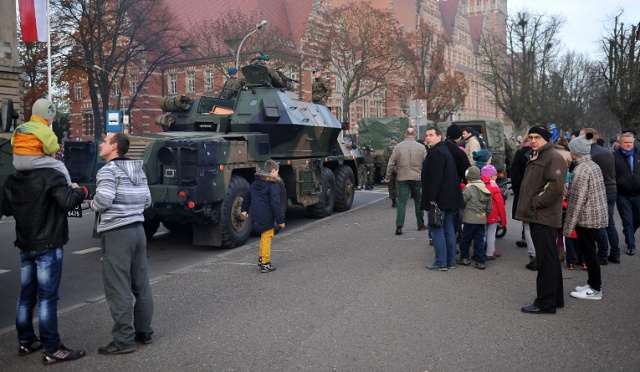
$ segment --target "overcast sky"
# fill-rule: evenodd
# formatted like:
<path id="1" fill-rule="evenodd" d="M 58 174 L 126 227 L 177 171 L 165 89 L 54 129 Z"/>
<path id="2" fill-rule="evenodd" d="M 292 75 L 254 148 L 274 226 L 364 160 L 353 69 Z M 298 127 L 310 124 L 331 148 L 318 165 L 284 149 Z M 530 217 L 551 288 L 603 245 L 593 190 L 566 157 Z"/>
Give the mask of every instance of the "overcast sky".
<path id="1" fill-rule="evenodd" d="M 622 19 L 626 26 L 640 22 L 640 0 L 508 0 L 508 10 L 511 17 L 518 12 L 525 9 L 534 14 L 559 15 L 564 17 L 565 23 L 560 32 L 559 37 L 565 47 L 581 53 L 587 53 L 591 58 L 595 58 L 599 52 L 599 40 L 606 34 L 613 24 L 613 18 L 623 9 Z"/>

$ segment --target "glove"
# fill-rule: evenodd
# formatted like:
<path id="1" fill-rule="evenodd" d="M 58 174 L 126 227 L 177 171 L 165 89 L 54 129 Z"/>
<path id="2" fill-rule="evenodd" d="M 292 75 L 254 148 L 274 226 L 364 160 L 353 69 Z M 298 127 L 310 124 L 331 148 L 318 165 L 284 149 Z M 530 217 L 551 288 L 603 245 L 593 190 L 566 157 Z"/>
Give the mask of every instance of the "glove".
<path id="1" fill-rule="evenodd" d="M 83 192 L 86 199 L 88 197 L 89 193 L 87 188 L 83 186 L 80 186 L 80 188 Z"/>

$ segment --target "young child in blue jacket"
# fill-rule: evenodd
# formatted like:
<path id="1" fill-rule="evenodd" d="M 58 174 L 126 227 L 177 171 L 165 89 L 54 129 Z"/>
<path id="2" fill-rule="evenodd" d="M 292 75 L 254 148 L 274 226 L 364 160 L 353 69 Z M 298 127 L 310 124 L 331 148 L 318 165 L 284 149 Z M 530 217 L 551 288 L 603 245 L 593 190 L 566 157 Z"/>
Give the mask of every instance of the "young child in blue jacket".
<path id="1" fill-rule="evenodd" d="M 276 267 L 271 264 L 270 259 L 271 243 L 274 235 L 274 220 L 281 229 L 285 227 L 283 210 L 281 209 L 279 179 L 279 166 L 274 160 L 267 160 L 263 166 L 263 170 L 255 174 L 255 180 L 245 194 L 241 209 L 242 218 L 248 219 L 250 215 L 253 229 L 261 234 L 259 249 L 261 273 L 267 273 L 276 270 Z"/>

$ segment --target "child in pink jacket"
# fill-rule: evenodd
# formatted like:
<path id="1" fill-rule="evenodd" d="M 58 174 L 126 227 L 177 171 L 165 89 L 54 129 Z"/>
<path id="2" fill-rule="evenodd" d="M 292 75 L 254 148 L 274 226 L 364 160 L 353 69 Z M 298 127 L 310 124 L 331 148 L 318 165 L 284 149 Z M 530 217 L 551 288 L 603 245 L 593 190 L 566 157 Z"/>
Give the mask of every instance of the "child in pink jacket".
<path id="1" fill-rule="evenodd" d="M 499 252 L 495 251 L 496 233 L 498 224 L 503 227 L 505 227 L 507 223 L 504 201 L 500 188 L 495 181 L 497 178 L 497 171 L 494 166 L 489 164 L 482 167 L 481 172 L 481 179 L 485 184 L 488 190 L 491 191 L 492 205 L 492 212 L 487 216 L 486 223 L 486 252 L 487 260 L 493 260 L 501 255 Z"/>

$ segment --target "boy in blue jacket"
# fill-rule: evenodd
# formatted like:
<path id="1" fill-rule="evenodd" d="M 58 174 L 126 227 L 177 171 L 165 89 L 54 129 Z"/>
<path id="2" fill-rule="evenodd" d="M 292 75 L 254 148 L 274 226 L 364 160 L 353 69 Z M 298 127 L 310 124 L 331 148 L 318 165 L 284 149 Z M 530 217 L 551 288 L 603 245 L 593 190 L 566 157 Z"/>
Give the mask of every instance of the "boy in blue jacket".
<path id="1" fill-rule="evenodd" d="M 280 199 L 280 189 L 277 183 L 280 179 L 278 175 L 279 170 L 279 166 L 274 160 L 267 160 L 263 166 L 263 170 L 255 174 L 255 180 L 245 194 L 241 209 L 242 216 L 246 219 L 252 216 L 252 227 L 261 234 L 259 255 L 260 253 L 260 265 L 262 274 L 277 270 L 270 262 L 271 243 L 274 235 L 274 219 L 281 229 L 285 227 L 284 218 L 284 214 L 281 208 Z"/>

